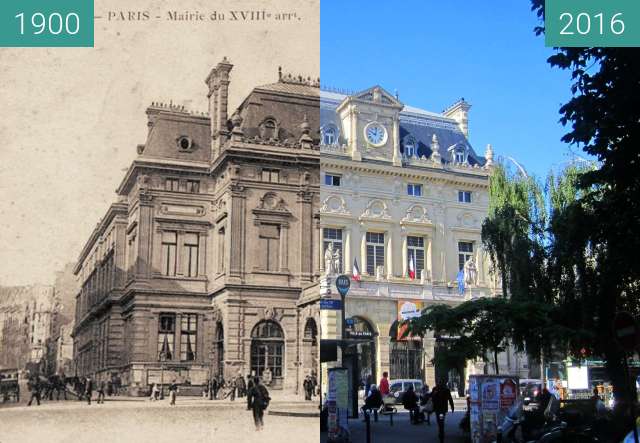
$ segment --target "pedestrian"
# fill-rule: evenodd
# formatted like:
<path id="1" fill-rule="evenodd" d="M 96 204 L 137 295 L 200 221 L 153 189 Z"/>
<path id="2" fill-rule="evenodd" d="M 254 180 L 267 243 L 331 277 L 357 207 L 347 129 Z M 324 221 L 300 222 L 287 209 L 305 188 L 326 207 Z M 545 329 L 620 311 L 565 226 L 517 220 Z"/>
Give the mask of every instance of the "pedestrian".
<path id="1" fill-rule="evenodd" d="M 364 405 L 362 408 L 363 413 L 365 414 L 373 412 L 374 416 L 374 421 L 377 422 L 378 420 L 378 410 L 382 407 L 383 403 L 382 397 L 380 392 L 375 385 L 371 385 L 369 395 L 366 397 Z M 365 416 L 365 422 L 366 420 L 366 414 Z"/>
<path id="2" fill-rule="evenodd" d="M 225 397 L 226 398 L 230 398 L 231 402 L 235 400 L 236 392 L 236 380 L 232 378 L 228 385 L 227 384 L 228 391 Z"/>
<path id="3" fill-rule="evenodd" d="M 318 385 L 317 377 L 315 371 L 316 370 L 312 370 L 310 377 L 312 384 L 312 396 L 317 395 L 317 391 Z"/>
<path id="4" fill-rule="evenodd" d="M 104 404 L 105 392 L 105 380 L 101 380 L 97 390 L 98 394 L 97 401 L 98 404 Z"/>
<path id="5" fill-rule="evenodd" d="M 202 397 L 203 399 L 207 399 L 209 394 L 210 388 L 210 382 L 208 379 L 207 381 L 203 386 Z"/>
<path id="6" fill-rule="evenodd" d="M 305 393 L 305 400 L 307 401 L 311 401 L 312 397 L 313 385 L 311 379 L 309 375 L 308 374 L 303 382 L 303 389 Z"/>
<path id="7" fill-rule="evenodd" d="M 423 385 L 421 394 L 420 401 L 421 410 L 422 414 L 426 414 L 426 421 L 428 425 L 431 425 L 430 418 L 434 410 L 432 398 L 432 394 L 428 385 L 428 384 Z"/>
<path id="8" fill-rule="evenodd" d="M 246 385 L 244 379 L 244 378 L 241 373 L 238 373 L 236 380 L 237 393 L 238 397 L 242 397 L 245 395 L 246 391 Z"/>
<path id="9" fill-rule="evenodd" d="M 213 378 L 211 382 L 212 396 L 211 398 L 213 399 L 217 399 L 217 398 L 219 387 L 217 376 Z"/>
<path id="10" fill-rule="evenodd" d="M 113 382 L 110 378 L 107 382 L 107 394 L 108 396 L 112 396 L 113 392 Z"/>
<path id="11" fill-rule="evenodd" d="M 389 389 L 388 372 L 385 371 L 380 381 L 379 386 L 378 388 L 383 398 L 389 395 L 390 391 Z"/>
<path id="12" fill-rule="evenodd" d="M 176 400 L 178 389 L 178 387 L 176 383 L 176 380 L 174 379 L 169 388 L 170 400 L 170 405 L 174 405 L 176 404 Z"/>
<path id="13" fill-rule="evenodd" d="M 264 412 L 268 406 L 270 399 L 268 390 L 261 381 L 259 377 L 254 377 L 254 385 L 251 389 L 250 395 L 252 399 L 251 407 L 252 409 L 255 426 L 257 431 L 261 430 L 264 426 Z"/>
<path id="14" fill-rule="evenodd" d="M 115 396 L 119 396 L 122 383 L 121 379 L 119 375 L 116 375 L 114 382 L 114 394 Z"/>
<path id="15" fill-rule="evenodd" d="M 93 383 L 92 379 L 88 376 L 86 379 L 85 386 L 85 394 L 87 398 L 88 405 L 91 405 L 91 398 L 93 390 Z"/>
<path id="16" fill-rule="evenodd" d="M 414 387 L 411 383 L 407 389 L 404 393 L 402 399 L 403 405 L 405 409 L 409 411 L 410 421 L 412 424 L 416 424 L 420 423 L 418 415 L 419 413 L 418 400 L 416 393 L 415 395 Z"/>
<path id="17" fill-rule="evenodd" d="M 364 387 L 364 398 L 366 398 L 369 394 L 371 385 L 373 384 L 373 378 L 371 374 L 368 374 L 365 380 Z"/>
<path id="18" fill-rule="evenodd" d="M 154 401 L 156 400 L 155 396 L 155 392 L 157 388 L 156 382 L 155 384 L 154 382 L 151 386 L 150 390 L 149 401 Z"/>
<path id="19" fill-rule="evenodd" d="M 247 410 L 251 410 L 252 400 L 252 389 L 254 386 L 254 377 L 251 377 L 251 375 L 247 375 Z"/>
<path id="20" fill-rule="evenodd" d="M 31 397 L 28 403 L 28 406 L 31 406 L 33 400 L 35 399 L 37 403 L 38 407 L 40 404 L 40 400 L 41 388 L 40 381 L 36 378 L 31 378 L 33 379 L 29 379 L 28 386 L 28 388 L 31 392 Z"/>
<path id="21" fill-rule="evenodd" d="M 449 404 L 452 414 L 454 411 L 454 405 L 451 393 L 446 384 L 446 380 L 443 379 L 436 385 L 432 391 L 431 396 L 438 427 L 438 434 L 440 443 L 444 443 L 445 433 L 445 419 Z"/>

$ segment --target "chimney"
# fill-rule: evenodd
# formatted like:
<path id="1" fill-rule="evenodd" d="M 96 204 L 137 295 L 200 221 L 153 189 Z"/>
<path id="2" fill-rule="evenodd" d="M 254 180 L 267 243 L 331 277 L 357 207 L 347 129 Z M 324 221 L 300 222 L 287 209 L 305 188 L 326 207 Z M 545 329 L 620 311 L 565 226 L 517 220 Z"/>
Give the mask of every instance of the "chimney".
<path id="1" fill-rule="evenodd" d="M 211 124 L 212 148 L 214 156 L 219 155 L 221 148 L 227 140 L 229 133 L 227 126 L 228 114 L 228 109 L 229 75 L 233 66 L 225 56 L 210 73 L 205 82 L 208 86 L 209 109 Z"/>
<path id="2" fill-rule="evenodd" d="M 460 129 L 468 140 L 469 135 L 468 126 L 468 113 L 471 107 L 471 105 L 462 98 L 443 111 L 443 115 L 446 117 L 451 118 L 457 122 Z"/>

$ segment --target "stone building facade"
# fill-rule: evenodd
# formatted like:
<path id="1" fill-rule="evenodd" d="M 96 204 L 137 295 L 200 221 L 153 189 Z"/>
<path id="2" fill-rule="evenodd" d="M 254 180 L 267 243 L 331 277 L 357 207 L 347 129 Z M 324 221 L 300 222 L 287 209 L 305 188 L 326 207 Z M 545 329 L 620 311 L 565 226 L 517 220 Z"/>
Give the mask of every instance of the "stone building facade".
<path id="1" fill-rule="evenodd" d="M 365 339 L 355 350 L 361 381 L 369 377 L 377 381 L 385 370 L 393 378 L 419 378 L 433 385 L 437 376 L 447 376 L 454 384 L 463 385 L 466 374 L 484 370 L 481 364 L 455 368 L 434 367 L 433 361 L 439 345 L 445 338 L 430 334 L 422 339 L 403 339 L 397 324 L 403 317 L 402 310 L 415 311 L 435 303 L 455 304 L 478 297 L 492 297 L 502 292 L 490 269 L 490 264 L 481 243 L 481 224 L 488 211 L 488 181 L 494 154 L 488 144 L 484 157 L 477 154 L 469 142 L 468 125 L 469 104 L 462 99 L 442 113 L 435 113 L 404 105 L 394 96 L 377 86 L 357 94 L 347 95 L 323 91 L 321 95 L 321 219 L 323 252 L 330 244 L 340 255 L 339 272 L 352 274 L 355 261 L 361 272 L 361 281 L 352 283 L 346 302 L 346 338 Z M 322 338 L 334 338 L 340 329 L 338 311 L 322 310 Z M 460 291 L 457 282 L 460 270 L 465 280 L 464 291 Z"/>
<path id="2" fill-rule="evenodd" d="M 111 206 L 84 247 L 75 269 L 83 288 L 78 292 L 74 333 L 74 352 L 80 375 L 92 374 L 100 380 L 118 375 L 132 393 L 145 391 L 151 383 L 176 379 L 178 383 L 204 384 L 210 376 L 222 375 L 227 379 L 242 374 L 271 372 L 271 388 L 300 391 L 305 374 L 319 368 L 318 334 L 319 218 L 319 82 L 279 73 L 278 82 L 254 88 L 233 114 L 227 108 L 232 66 L 225 58 L 207 76 L 209 113 L 192 113 L 179 106 L 154 103 L 147 110 L 149 132 L 146 144 L 137 146 L 138 153 L 117 190 L 118 202 Z"/>
<path id="3" fill-rule="evenodd" d="M 53 287 L 45 285 L 29 285 L 31 286 L 0 287 L 0 369 L 7 368 L 24 369 L 31 364 L 42 364 L 42 370 L 45 371 L 45 361 L 47 354 L 47 344 L 51 337 L 58 309 L 58 301 Z"/>

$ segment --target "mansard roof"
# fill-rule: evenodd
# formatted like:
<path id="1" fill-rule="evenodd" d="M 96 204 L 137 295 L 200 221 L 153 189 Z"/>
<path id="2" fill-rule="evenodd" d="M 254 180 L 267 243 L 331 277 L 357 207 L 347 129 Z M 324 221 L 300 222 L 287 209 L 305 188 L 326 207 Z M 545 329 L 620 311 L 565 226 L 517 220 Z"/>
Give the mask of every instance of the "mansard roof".
<path id="1" fill-rule="evenodd" d="M 486 160 L 475 152 L 469 141 L 463 133 L 455 120 L 438 113 L 428 111 L 415 107 L 403 105 L 400 115 L 400 132 L 401 150 L 404 150 L 404 142 L 410 137 L 414 138 L 418 147 L 418 156 L 430 157 L 432 153 L 431 147 L 434 134 L 438 138 L 439 152 L 444 162 L 451 162 L 451 155 L 450 148 L 457 147 L 468 150 L 468 160 L 471 165 L 483 166 Z M 321 90 L 321 99 L 320 121 L 322 127 L 333 124 L 340 129 L 340 123 L 336 111 L 350 96 L 343 93 Z M 361 96 L 362 92 L 354 95 Z M 365 91 L 372 91 L 375 87 Z"/>

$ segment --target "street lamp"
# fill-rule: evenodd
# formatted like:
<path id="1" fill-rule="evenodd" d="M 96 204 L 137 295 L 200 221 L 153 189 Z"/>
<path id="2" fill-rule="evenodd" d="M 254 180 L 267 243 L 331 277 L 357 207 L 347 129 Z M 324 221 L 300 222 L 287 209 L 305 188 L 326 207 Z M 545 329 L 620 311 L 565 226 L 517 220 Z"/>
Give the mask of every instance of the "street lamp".
<path id="1" fill-rule="evenodd" d="M 164 401 L 164 377 L 163 379 L 164 373 L 164 362 L 166 361 L 167 355 L 165 351 L 161 351 L 159 357 L 161 364 L 161 386 L 160 399 Z"/>

